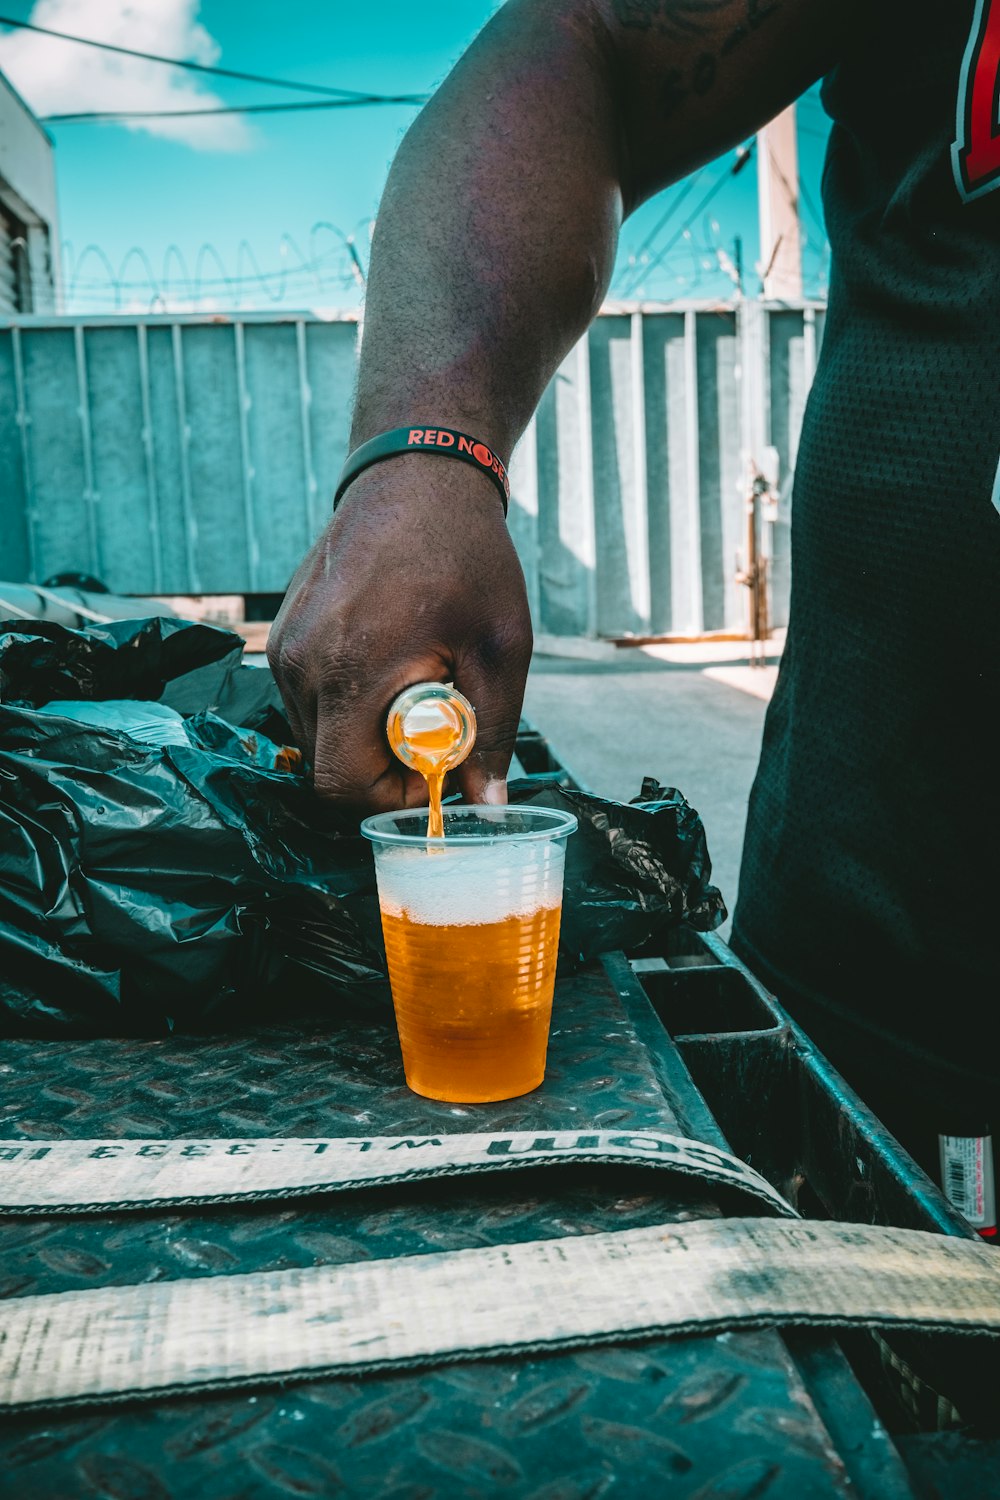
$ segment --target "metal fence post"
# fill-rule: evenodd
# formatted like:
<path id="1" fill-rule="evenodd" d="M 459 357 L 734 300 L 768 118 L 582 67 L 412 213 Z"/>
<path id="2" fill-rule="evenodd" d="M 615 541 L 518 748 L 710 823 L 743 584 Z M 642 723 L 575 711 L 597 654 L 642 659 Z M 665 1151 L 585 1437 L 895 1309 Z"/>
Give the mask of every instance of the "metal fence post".
<path id="1" fill-rule="evenodd" d="M 704 603 L 702 570 L 700 464 L 697 343 L 697 312 L 689 308 L 684 315 L 685 424 L 685 464 L 687 484 L 687 542 L 688 558 L 687 575 L 689 599 L 688 603 L 690 624 L 687 628 L 696 633 L 704 629 Z"/>
<path id="2" fill-rule="evenodd" d="M 29 575 L 31 581 L 39 582 L 38 514 L 36 493 L 34 488 L 30 443 L 30 431 L 31 419 L 27 401 L 23 354 L 20 328 L 15 325 L 12 329 L 12 352 L 15 384 L 16 418 L 18 429 L 26 512 L 26 528 L 28 551 Z"/>
<path id="3" fill-rule="evenodd" d="M 81 428 L 83 479 L 82 496 L 86 510 L 86 515 L 90 570 L 95 577 L 100 578 L 102 571 L 101 550 L 97 510 L 98 498 L 95 487 L 93 460 L 92 439 L 84 328 L 79 324 L 74 331 L 74 338 L 77 384 L 77 413 Z"/>
<path id="4" fill-rule="evenodd" d="M 183 353 L 180 324 L 175 323 L 172 328 L 172 343 L 180 458 L 181 491 L 188 587 L 194 593 L 201 593 L 201 586 L 197 555 L 197 523 L 194 515 L 190 471 L 190 430 L 187 419 L 185 382 L 183 364 Z"/>
<path id="5" fill-rule="evenodd" d="M 152 561 L 153 592 L 159 594 L 163 588 L 159 502 L 155 466 L 155 453 L 151 404 L 147 332 L 145 324 L 139 322 L 136 326 L 142 419 L 142 442 L 145 459 Z"/>

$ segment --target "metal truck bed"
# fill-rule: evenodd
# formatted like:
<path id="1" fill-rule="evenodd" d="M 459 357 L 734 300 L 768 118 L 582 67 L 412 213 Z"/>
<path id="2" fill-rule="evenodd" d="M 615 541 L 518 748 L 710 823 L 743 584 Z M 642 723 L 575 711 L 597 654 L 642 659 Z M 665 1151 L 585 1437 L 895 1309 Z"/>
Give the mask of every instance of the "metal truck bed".
<path id="1" fill-rule="evenodd" d="M 528 1496 L 546 1500 L 666 1493 L 691 1497 L 988 1495 L 996 1451 L 991 1443 L 938 1435 L 891 1440 L 835 1340 L 827 1333 L 762 1330 L 505 1358 L 351 1378 L 261 1382 L 257 1387 L 8 1416 L 0 1442 L 6 1492 L 16 1496 L 233 1497 L 347 1494 L 377 1497 Z M 705 1096 L 722 1103 L 733 1141 L 787 1188 L 859 1219 L 961 1232 L 961 1224 L 721 943 L 681 932 L 661 960 L 644 960 L 637 976 L 622 954 L 558 984 L 548 1078 L 539 1092 L 501 1105 L 455 1106 L 418 1099 L 405 1088 L 390 1014 L 317 1015 L 306 1023 L 239 1036 L 62 1044 L 10 1041 L 0 1044 L 0 1131 L 4 1140 L 415 1135 L 512 1129 L 655 1128 L 714 1142 L 724 1139 Z M 452 1178 L 301 1200 L 0 1220 L 0 1287 L 5 1296 L 356 1261 L 720 1216 L 726 1208 L 711 1185 L 584 1167 L 473 1180 Z"/>

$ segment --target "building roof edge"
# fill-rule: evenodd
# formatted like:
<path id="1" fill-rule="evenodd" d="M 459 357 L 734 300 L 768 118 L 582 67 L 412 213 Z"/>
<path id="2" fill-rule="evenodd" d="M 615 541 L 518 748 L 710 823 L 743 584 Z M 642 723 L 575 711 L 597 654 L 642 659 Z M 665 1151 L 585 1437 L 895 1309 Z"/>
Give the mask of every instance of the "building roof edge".
<path id="1" fill-rule="evenodd" d="M 23 98 L 4 71 L 0 68 L 0 82 L 6 89 L 46 140 L 49 145 L 54 147 L 55 143 L 53 138 L 42 122 Z"/>

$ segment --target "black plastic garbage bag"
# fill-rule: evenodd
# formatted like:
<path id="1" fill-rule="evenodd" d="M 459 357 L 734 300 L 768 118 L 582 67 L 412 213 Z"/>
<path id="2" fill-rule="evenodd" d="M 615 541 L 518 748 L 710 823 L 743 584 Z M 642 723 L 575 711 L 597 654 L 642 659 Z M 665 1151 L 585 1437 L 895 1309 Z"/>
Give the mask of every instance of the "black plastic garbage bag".
<path id="1" fill-rule="evenodd" d="M 220 629 L 171 619 L 153 619 L 75 631 L 47 625 L 0 625 L 0 1033 L 11 1035 L 158 1035 L 170 1030 L 240 1025 L 302 1007 L 388 999 L 371 849 L 353 821 L 321 804 L 301 768 L 270 672 L 241 664 L 242 640 Z M 610 948 L 640 946 L 666 924 L 684 920 L 702 931 L 718 926 L 726 912 L 714 886 L 701 822 L 678 793 L 645 782 L 641 801 L 626 807 L 561 787 L 550 777 L 511 783 L 511 800 L 572 809 L 581 829 L 569 843 L 560 962 L 572 966 Z M 129 698 L 164 704 L 182 714 L 183 735 L 161 732 L 165 713 L 135 712 Z M 105 706 L 103 726 L 66 716 L 80 699 Z M 153 744 L 134 738 L 154 719 Z"/>
<path id="2" fill-rule="evenodd" d="M 115 622 L 78 631 L 48 621 L 0 622 L 0 703 L 39 707 L 52 700 L 160 699 L 166 685 L 196 670 L 211 668 L 213 681 L 223 686 L 240 660 L 241 640 L 226 630 L 172 618 L 145 618 Z M 222 659 L 228 659 L 230 671 L 216 667 Z M 197 706 L 209 707 L 207 695 Z"/>

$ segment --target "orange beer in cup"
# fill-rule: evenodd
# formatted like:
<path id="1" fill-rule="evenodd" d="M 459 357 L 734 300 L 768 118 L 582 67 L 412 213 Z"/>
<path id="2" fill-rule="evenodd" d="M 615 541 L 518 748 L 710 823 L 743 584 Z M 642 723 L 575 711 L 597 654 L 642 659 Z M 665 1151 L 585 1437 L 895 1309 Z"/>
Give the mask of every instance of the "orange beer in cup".
<path id="1" fill-rule="evenodd" d="M 443 837 L 429 837 L 427 809 L 377 815 L 362 823 L 362 832 L 372 841 L 391 989 L 407 1084 L 414 1092 L 433 1099 L 465 1103 L 495 1101 L 525 1094 L 541 1084 L 545 1069 L 561 913 L 565 844 L 578 822 L 571 814 L 540 808 L 458 805 L 443 808 Z"/>

